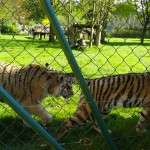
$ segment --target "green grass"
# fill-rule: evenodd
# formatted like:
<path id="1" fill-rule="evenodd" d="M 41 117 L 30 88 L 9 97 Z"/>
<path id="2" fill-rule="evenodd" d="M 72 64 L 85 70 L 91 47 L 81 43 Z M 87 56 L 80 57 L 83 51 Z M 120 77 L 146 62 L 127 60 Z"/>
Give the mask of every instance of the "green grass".
<path id="1" fill-rule="evenodd" d="M 104 76 L 114 74 L 119 74 L 131 72 L 141 72 L 150 71 L 149 61 L 150 63 L 150 40 L 146 39 L 144 44 L 140 46 L 140 39 L 131 39 L 111 38 L 107 43 L 103 44 L 99 47 L 93 46 L 93 49 L 87 48 L 82 51 L 78 50 L 72 50 L 84 76 L 91 78 Z M 14 64 L 25 66 L 31 63 L 37 63 L 43 66 L 47 62 L 55 69 L 67 72 L 71 72 L 71 69 L 66 59 L 58 41 L 51 43 L 47 42 L 48 38 L 41 40 L 36 39 L 34 40 L 29 36 L 21 36 L 3 35 L 0 39 L 0 61 L 13 63 Z M 1 115 L 0 120 L 0 149 L 12 149 L 16 150 L 23 149 L 49 149 L 43 140 L 39 138 L 33 130 L 23 125 L 20 117 L 5 104 L 0 103 L 0 111 Z M 112 137 L 118 149 L 122 150 L 137 149 L 150 149 L 149 138 L 150 138 L 149 134 L 137 134 L 135 131 L 135 126 L 138 120 L 139 114 L 139 109 L 123 109 L 115 108 L 111 113 L 106 120 L 106 125 L 112 132 Z M 67 134 L 63 138 L 60 142 L 65 149 L 70 150 L 81 150 L 85 149 L 90 150 L 96 150 L 100 149 L 104 150 L 109 149 L 102 135 L 97 133 L 91 129 L 91 124 L 84 124 L 72 130 Z M 70 116 L 75 110 L 78 102 L 79 92 L 80 94 L 79 87 L 75 86 L 74 87 L 75 94 L 71 99 L 67 101 L 62 98 L 57 99 L 49 97 L 44 100 L 43 104 L 48 111 L 54 116 L 52 123 L 47 127 L 47 131 L 54 135 L 62 122 Z M 36 118 L 39 122 L 41 121 L 37 118 Z"/>

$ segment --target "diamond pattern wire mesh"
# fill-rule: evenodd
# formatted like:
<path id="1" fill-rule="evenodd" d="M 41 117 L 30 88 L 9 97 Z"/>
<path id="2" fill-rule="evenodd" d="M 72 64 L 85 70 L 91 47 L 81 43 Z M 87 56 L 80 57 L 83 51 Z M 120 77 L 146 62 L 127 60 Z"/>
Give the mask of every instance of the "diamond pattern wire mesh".
<path id="1" fill-rule="evenodd" d="M 150 71 L 149 61 L 150 63 L 150 34 L 149 30 L 146 31 L 144 44 L 140 44 L 140 39 L 142 26 L 135 12 L 128 11 L 130 14 L 125 13 L 124 10 L 118 12 L 117 7 L 118 1 L 106 0 L 102 1 L 102 0 L 95 1 L 91 0 L 78 0 L 63 1 L 53 0 L 52 4 L 62 28 L 72 48 L 72 50 L 77 61 L 85 78 L 95 78 L 115 74 L 121 74 L 131 72 L 143 72 Z M 33 1 L 15 0 L 8 0 L 10 1 L 0 0 L 0 11 L 0 61 L 14 64 L 22 66 L 26 66 L 32 63 L 39 64 L 43 66 L 47 61 L 54 69 L 65 72 L 71 72 L 71 69 L 66 59 L 55 34 L 52 31 L 49 38 L 49 28 L 51 28 L 47 19 L 38 0 Z M 24 125 L 20 117 L 6 104 L 0 102 L 0 149 L 47 149 L 49 148 L 45 143 L 31 128 Z M 133 149 L 150 149 L 149 138 L 149 132 L 144 134 L 137 134 L 135 131 L 135 126 L 138 120 L 140 109 L 136 108 L 133 109 L 129 108 L 114 108 L 113 110 L 105 121 L 107 126 L 112 132 L 112 137 L 116 145 L 120 150 Z M 79 149 L 108 149 L 106 142 L 104 140 L 102 135 L 92 130 L 90 123 L 86 123 L 68 132 L 60 142 L 65 149 L 70 149 L 74 150 Z M 70 117 L 76 109 L 78 101 L 79 95 L 81 91 L 79 86 L 73 85 L 74 96 L 68 100 L 61 98 L 55 98 L 51 96 L 44 99 L 42 104 L 46 109 L 54 117 L 52 121 L 46 128 L 48 132 L 55 136 L 57 130 L 63 121 Z M 90 48 L 90 37 L 92 34 L 93 29 L 85 27 L 90 23 L 94 26 L 96 24 L 100 24 L 102 41 L 105 35 L 105 40 L 98 46 L 94 45 L 96 38 L 96 29 L 94 32 L 92 42 L 92 48 Z M 86 41 L 86 47 L 83 45 L 76 45 L 77 41 L 82 38 Z M 42 123 L 40 119 L 36 117 L 34 118 L 40 123 Z"/>

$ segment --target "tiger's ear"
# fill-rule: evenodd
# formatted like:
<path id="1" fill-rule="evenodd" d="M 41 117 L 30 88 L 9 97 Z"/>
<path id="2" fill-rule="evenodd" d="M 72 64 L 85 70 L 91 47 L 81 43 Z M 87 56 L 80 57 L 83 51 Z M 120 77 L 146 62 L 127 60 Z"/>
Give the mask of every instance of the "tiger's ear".
<path id="1" fill-rule="evenodd" d="M 78 83 L 76 77 L 75 78 L 74 73 L 66 73 L 67 79 L 70 84 L 77 84 Z"/>
<path id="2" fill-rule="evenodd" d="M 46 69 L 50 66 L 48 65 L 50 64 L 46 63 L 45 64 Z"/>
<path id="3" fill-rule="evenodd" d="M 55 71 L 55 69 L 51 67 L 48 63 L 45 63 L 45 65 L 46 69 L 51 71 Z"/>

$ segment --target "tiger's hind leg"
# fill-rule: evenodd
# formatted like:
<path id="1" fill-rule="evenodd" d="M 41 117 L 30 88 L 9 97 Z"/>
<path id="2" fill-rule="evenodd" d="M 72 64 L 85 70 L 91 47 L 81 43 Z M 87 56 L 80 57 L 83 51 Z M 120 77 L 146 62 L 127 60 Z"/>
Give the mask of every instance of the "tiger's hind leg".
<path id="1" fill-rule="evenodd" d="M 56 139 L 57 140 L 58 140 L 69 130 L 75 127 L 80 124 L 89 120 L 91 120 L 91 111 L 88 104 L 86 103 L 87 104 L 83 104 L 79 106 L 78 107 L 78 108 L 74 114 L 72 115 L 74 116 L 72 116 L 61 125 L 57 132 Z"/>
<path id="2" fill-rule="evenodd" d="M 101 130 L 97 124 L 97 123 L 94 118 L 93 116 L 93 126 L 92 127 L 96 132 L 101 133 L 102 133 Z M 111 110 L 108 109 L 107 111 L 105 110 L 106 111 L 101 113 L 102 119 L 105 119 L 108 115 Z M 112 133 L 111 130 L 108 130 L 109 133 Z"/>
<path id="3" fill-rule="evenodd" d="M 146 131 L 146 129 L 144 127 L 150 117 L 150 107 L 144 107 L 141 113 L 140 118 L 136 126 L 136 132 L 145 133 Z"/>

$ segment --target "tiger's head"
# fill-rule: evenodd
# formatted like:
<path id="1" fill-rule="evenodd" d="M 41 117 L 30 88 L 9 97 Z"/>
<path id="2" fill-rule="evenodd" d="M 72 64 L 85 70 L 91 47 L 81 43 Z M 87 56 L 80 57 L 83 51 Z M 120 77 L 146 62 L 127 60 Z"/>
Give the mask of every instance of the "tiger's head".
<path id="1" fill-rule="evenodd" d="M 50 75 L 48 75 L 46 80 L 51 83 L 49 83 L 50 86 L 48 88 L 48 93 L 56 97 L 60 97 L 61 96 L 66 99 L 71 98 L 69 97 L 73 96 L 73 91 L 72 84 L 73 84 L 71 76 L 68 75 L 68 74 L 60 72 L 56 70 L 50 66 L 46 63 L 46 65 L 45 63 L 46 69 L 49 74 Z"/>

